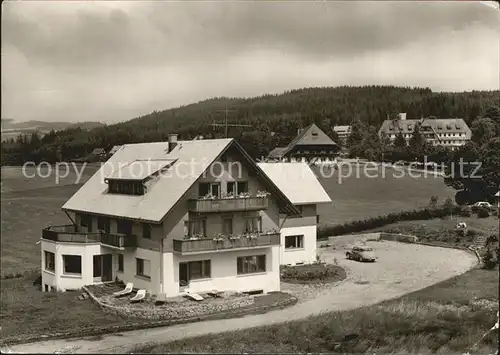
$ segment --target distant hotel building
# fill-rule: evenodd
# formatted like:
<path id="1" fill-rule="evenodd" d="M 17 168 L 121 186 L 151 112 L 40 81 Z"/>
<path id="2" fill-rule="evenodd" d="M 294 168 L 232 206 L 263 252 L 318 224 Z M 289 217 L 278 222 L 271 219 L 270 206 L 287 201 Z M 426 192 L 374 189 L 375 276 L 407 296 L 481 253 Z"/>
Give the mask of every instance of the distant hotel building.
<path id="1" fill-rule="evenodd" d="M 441 146 L 449 148 L 453 150 L 466 144 L 471 138 L 472 132 L 464 120 L 459 118 L 443 119 L 406 119 L 406 113 L 399 113 L 399 119 L 393 120 L 385 120 L 379 130 L 379 135 L 382 136 L 383 134 L 391 140 L 391 142 L 395 140 L 396 136 L 401 132 L 407 143 L 408 143 L 413 134 L 415 128 L 418 124 L 421 133 L 424 138 L 435 146 Z"/>
<path id="2" fill-rule="evenodd" d="M 301 130 L 299 129 L 297 137 L 293 140 L 285 147 L 277 147 L 270 152 L 267 158 L 268 161 L 296 162 L 301 161 L 311 163 L 333 162 L 339 153 L 340 147 L 327 135 L 318 127 L 314 124 L 312 124 L 306 128 Z"/>
<path id="3" fill-rule="evenodd" d="M 333 130 L 337 135 L 339 140 L 344 146 L 347 142 L 347 140 L 349 136 L 351 133 L 351 126 L 349 125 L 342 125 L 340 126 L 335 126 L 334 125 Z"/>

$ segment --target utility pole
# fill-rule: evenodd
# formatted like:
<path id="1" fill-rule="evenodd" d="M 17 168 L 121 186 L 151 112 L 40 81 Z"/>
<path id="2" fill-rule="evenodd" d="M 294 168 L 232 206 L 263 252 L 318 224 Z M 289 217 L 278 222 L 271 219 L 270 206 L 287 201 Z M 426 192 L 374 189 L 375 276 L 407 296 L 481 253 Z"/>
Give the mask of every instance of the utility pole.
<path id="1" fill-rule="evenodd" d="M 215 127 L 225 127 L 225 138 L 227 138 L 228 134 L 228 127 L 252 127 L 252 125 L 236 124 L 228 124 L 228 113 L 231 112 L 236 112 L 236 110 L 229 110 L 226 104 L 226 106 L 225 110 L 219 110 L 215 112 L 224 112 L 225 114 L 225 120 L 224 124 L 219 124 L 214 122 L 212 125 L 212 126 L 215 130 Z"/>

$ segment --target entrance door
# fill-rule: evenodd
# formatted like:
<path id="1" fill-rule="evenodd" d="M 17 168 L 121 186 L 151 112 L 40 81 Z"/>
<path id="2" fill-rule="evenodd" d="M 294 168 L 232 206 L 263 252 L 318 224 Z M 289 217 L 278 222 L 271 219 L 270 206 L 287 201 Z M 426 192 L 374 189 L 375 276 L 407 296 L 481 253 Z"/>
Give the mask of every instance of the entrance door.
<path id="1" fill-rule="evenodd" d="M 106 254 L 102 255 L 102 281 L 112 281 L 112 271 L 113 265 L 112 260 L 112 254 Z"/>
<path id="2" fill-rule="evenodd" d="M 93 255 L 93 275 L 94 281 L 112 281 L 112 254 L 105 254 L 101 255 Z"/>
<path id="3" fill-rule="evenodd" d="M 186 286 L 189 284 L 188 269 L 188 263 L 179 263 L 179 284 L 181 287 Z"/>
<path id="4" fill-rule="evenodd" d="M 93 258 L 93 273 L 94 281 L 101 281 L 102 273 L 102 256 L 100 255 L 94 255 Z"/>

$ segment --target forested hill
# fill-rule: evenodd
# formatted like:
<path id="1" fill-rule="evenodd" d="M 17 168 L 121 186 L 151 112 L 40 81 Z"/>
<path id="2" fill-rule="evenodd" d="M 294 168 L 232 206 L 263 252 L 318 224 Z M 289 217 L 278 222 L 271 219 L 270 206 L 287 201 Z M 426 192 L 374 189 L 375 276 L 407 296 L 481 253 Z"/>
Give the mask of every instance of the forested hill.
<path id="1" fill-rule="evenodd" d="M 266 155 L 268 151 L 278 145 L 285 144 L 296 135 L 298 128 L 315 122 L 328 134 L 332 134 L 331 126 L 341 124 L 349 124 L 356 119 L 378 128 L 387 115 L 397 112 L 406 112 L 408 119 L 433 116 L 445 118 L 452 117 L 464 118 L 469 123 L 483 112 L 486 107 L 499 104 L 500 91 L 478 91 L 458 93 L 441 93 L 433 92 L 428 88 L 415 88 L 384 86 L 346 87 L 308 88 L 288 91 L 281 94 L 267 95 L 251 98 L 216 98 L 181 107 L 155 112 L 121 123 L 97 128 L 90 131 L 75 129 L 66 130 L 47 135 L 41 139 L 38 147 L 31 145 L 31 149 L 37 150 L 37 156 L 48 158 L 59 148 L 63 159 L 70 159 L 87 154 L 95 147 L 103 147 L 108 149 L 115 145 L 138 142 L 158 141 L 166 139 L 168 133 L 179 133 L 181 139 L 191 139 L 201 134 L 207 137 L 220 137 L 225 133 L 222 128 L 214 131 L 211 124 L 214 120 L 223 123 L 224 113 L 218 111 L 226 109 L 231 110 L 228 115 L 230 123 L 240 123 L 251 124 L 253 128 L 237 129 L 230 129 L 229 136 L 237 138 L 254 157 Z M 11 156 L 8 160 L 24 160 L 22 156 Z M 2 162 L 7 158 L 3 153 Z"/>

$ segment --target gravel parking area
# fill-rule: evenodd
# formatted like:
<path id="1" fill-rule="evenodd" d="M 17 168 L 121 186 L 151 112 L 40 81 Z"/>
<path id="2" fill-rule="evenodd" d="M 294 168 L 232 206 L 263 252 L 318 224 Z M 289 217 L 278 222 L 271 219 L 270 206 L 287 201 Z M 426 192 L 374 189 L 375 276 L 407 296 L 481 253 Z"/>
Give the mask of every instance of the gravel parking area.
<path id="1" fill-rule="evenodd" d="M 347 278 L 338 284 L 304 288 L 300 289 L 300 285 L 284 285 L 283 291 L 294 293 L 301 299 L 295 306 L 258 315 L 252 315 L 239 318 L 194 323 L 161 328 L 134 331 L 118 334 L 104 336 L 98 339 L 76 339 L 58 340 L 13 346 L 12 350 L 22 352 L 41 352 L 46 353 L 71 348 L 73 353 L 101 353 L 105 352 L 122 353 L 136 345 L 152 342 L 166 342 L 183 338 L 279 323 L 304 318 L 314 314 L 351 309 L 378 303 L 385 300 L 395 298 L 463 273 L 477 264 L 477 259 L 473 254 L 460 250 L 386 241 L 367 242 L 367 245 L 372 247 L 378 259 L 375 263 L 364 263 L 346 260 L 344 247 L 338 244 L 335 251 L 332 247 L 317 249 L 326 263 L 334 263 L 335 259 L 347 272 Z"/>

